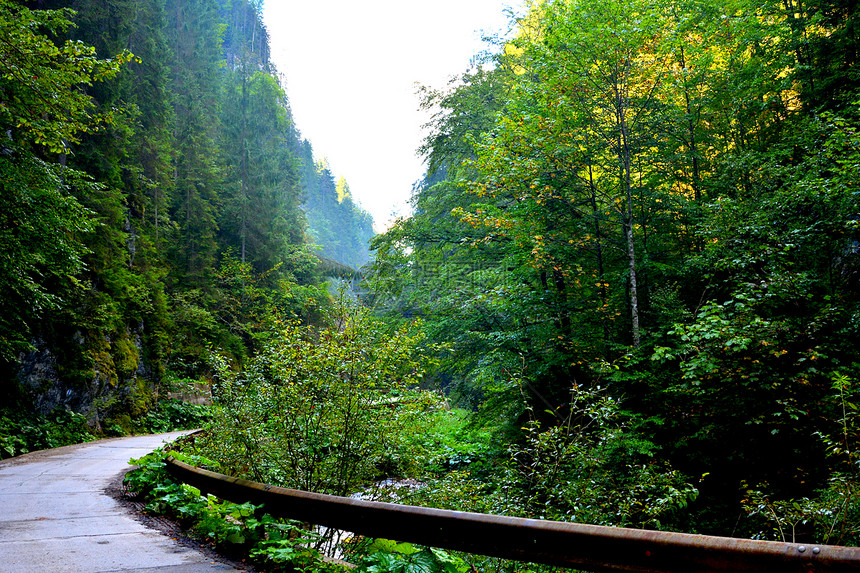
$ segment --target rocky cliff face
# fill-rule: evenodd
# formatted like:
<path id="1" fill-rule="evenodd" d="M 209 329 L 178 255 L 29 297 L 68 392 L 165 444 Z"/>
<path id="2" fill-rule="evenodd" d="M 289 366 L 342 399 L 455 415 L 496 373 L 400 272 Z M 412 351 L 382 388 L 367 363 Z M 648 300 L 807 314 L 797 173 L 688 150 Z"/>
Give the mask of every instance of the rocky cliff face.
<path id="1" fill-rule="evenodd" d="M 42 339 L 33 341 L 34 351 L 21 355 L 18 376 L 18 380 L 25 392 L 30 396 L 37 411 L 43 415 L 59 407 L 77 411 L 81 402 L 82 393 L 64 385 L 58 373 L 56 357 Z"/>
<path id="2" fill-rule="evenodd" d="M 145 412 L 157 396 L 157 389 L 149 369 L 143 359 L 141 338 L 138 334 L 125 337 L 119 343 L 105 339 L 93 343 L 77 333 L 73 339 L 78 352 L 91 366 L 85 370 L 72 371 L 68 364 L 64 364 L 55 347 L 40 338 L 32 342 L 33 350 L 20 356 L 17 380 L 38 413 L 45 415 L 56 409 L 63 409 L 83 414 L 87 417 L 91 426 L 99 430 L 106 420 L 122 421 Z"/>

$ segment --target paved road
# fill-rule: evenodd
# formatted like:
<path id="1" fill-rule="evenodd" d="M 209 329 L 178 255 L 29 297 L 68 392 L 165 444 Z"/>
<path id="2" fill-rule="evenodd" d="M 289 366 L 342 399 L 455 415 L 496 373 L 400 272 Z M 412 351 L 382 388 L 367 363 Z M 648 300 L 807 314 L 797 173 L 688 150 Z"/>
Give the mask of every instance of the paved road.
<path id="1" fill-rule="evenodd" d="M 4 573 L 87 573 L 125 572 L 144 573 L 189 573 L 238 571 L 232 567 L 213 561 L 197 551 L 180 545 L 168 537 L 139 523 L 116 501 L 106 494 L 105 489 L 120 473 L 129 468 L 128 459 L 140 457 L 183 434 L 175 433 L 106 440 L 33 453 L 0 462 L 0 570 Z"/>

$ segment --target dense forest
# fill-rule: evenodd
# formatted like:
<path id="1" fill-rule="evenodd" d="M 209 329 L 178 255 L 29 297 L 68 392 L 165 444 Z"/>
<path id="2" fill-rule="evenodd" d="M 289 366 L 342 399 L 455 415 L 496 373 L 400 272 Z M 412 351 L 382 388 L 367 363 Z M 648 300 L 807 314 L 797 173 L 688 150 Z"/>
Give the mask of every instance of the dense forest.
<path id="1" fill-rule="evenodd" d="M 416 478 L 421 487 L 372 495 L 416 504 L 567 521 L 848 545 L 860 544 L 860 183 L 860 12 L 853 0 L 535 0 L 484 60 L 440 89 L 422 88 L 421 103 L 434 114 L 423 148 L 428 172 L 412 193 L 412 213 L 372 240 L 372 221 L 292 123 L 288 99 L 270 62 L 259 2 L 242 0 L 129 0 L 57 2 L 0 2 L 0 120 L 2 124 L 0 218 L 0 357 L 4 361 L 3 390 L 20 409 L 81 411 L 93 423 L 128 430 L 173 383 L 200 380 L 213 386 L 212 418 L 192 453 L 223 473 L 296 488 L 347 495 L 392 478 Z M 450 557 L 419 551 L 441 571 L 536 571 L 535 567 Z M 362 286 L 351 294 L 330 287 L 325 277 L 362 266 Z M 410 571 L 372 554 L 368 571 Z"/>
<path id="2" fill-rule="evenodd" d="M 351 199 L 345 179 L 339 182 L 295 127 L 279 74 L 270 61 L 267 32 L 261 20 L 260 3 L 235 0 L 12 2 L 0 2 L 1 43 L 0 122 L 2 126 L 0 214 L 0 300 L 0 361 L 3 365 L 3 393 L 12 401 L 29 402 L 44 414 L 59 406 L 122 426 L 152 406 L 158 390 L 169 390 L 173 381 L 203 377 L 209 345 L 223 350 L 240 362 L 254 351 L 254 331 L 273 315 L 308 319 L 328 296 L 322 281 L 327 274 L 340 274 L 367 262 L 373 220 Z"/>
<path id="3" fill-rule="evenodd" d="M 375 240 L 376 257 L 369 279 L 373 304 L 394 316 L 422 317 L 429 341 L 446 346 L 436 377 L 453 398 L 505 426 L 498 430 L 513 447 L 509 486 L 520 493 L 517 504 L 526 514 L 598 522 L 667 524 L 700 532 L 747 535 L 768 527 L 858 540 L 858 367 L 860 363 L 860 72 L 860 13 L 855 2 L 836 0 L 718 1 L 537 0 L 487 65 L 459 76 L 446 90 L 424 90 L 425 105 L 436 114 L 424 147 L 430 171 L 413 198 L 413 213 Z"/>

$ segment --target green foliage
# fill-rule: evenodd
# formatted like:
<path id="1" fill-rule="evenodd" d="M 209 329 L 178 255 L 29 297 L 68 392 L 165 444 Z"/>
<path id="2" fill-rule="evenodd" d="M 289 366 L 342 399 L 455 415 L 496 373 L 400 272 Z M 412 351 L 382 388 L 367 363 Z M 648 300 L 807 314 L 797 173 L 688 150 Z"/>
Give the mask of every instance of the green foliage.
<path id="1" fill-rule="evenodd" d="M 592 418 L 589 422 L 604 426 L 596 429 L 594 436 L 582 435 L 589 429 L 581 427 L 572 432 L 570 427 L 557 426 L 542 432 L 530 426 L 525 445 L 512 448 L 507 485 L 514 497 L 513 504 L 526 516 L 539 515 L 548 519 L 618 526 L 677 529 L 679 525 L 678 517 L 697 496 L 697 490 L 680 474 L 654 458 L 653 444 L 609 426 L 606 421 Z"/>
<path id="2" fill-rule="evenodd" d="M 349 303 L 342 297 L 329 316 L 329 326 L 319 331 L 290 322 L 278 323 L 274 330 L 264 336 L 261 351 L 247 363 L 241 372 L 231 372 L 227 363 L 220 359 L 215 394 L 218 406 L 211 429 L 204 440 L 203 451 L 238 474 L 260 481 L 304 490 L 346 495 L 379 475 L 402 472 L 411 464 L 408 453 L 401 447 L 405 436 L 420 431 L 422 413 L 437 406 L 431 394 L 409 390 L 421 381 L 426 366 L 419 347 L 422 336 L 414 324 L 390 331 L 384 324 L 372 318 L 367 310 Z"/>
<path id="3" fill-rule="evenodd" d="M 308 530 L 300 523 L 272 517 L 264 512 L 264 508 L 247 503 L 237 504 L 202 495 L 196 488 L 173 481 L 166 472 L 164 459 L 169 455 L 186 463 L 217 468 L 212 461 L 195 454 L 187 454 L 174 450 L 168 451 L 160 449 L 139 459 L 129 461 L 138 467 L 127 473 L 124 482 L 130 491 L 146 502 L 147 511 L 176 518 L 198 538 L 226 551 L 248 555 L 269 570 L 278 570 L 315 572 L 342 571 L 342 567 L 325 563 L 320 553 L 312 548 L 319 536 Z"/>
<path id="4" fill-rule="evenodd" d="M 431 476 L 422 480 L 422 486 L 406 496 L 398 496 L 397 500 L 413 505 L 460 511 L 469 511 L 475 513 L 505 514 L 507 512 L 516 513 L 501 495 L 495 495 L 497 482 L 494 480 L 503 472 L 504 461 L 495 460 L 493 468 L 497 473 L 487 476 L 487 471 L 477 471 L 473 473 L 470 469 L 458 469 L 449 471 L 438 477 Z"/>
<path id="5" fill-rule="evenodd" d="M 71 10 L 33 10 L 5 0 L 0 5 L 0 130 L 3 134 L 0 175 L 0 242 L 3 252 L 0 262 L 0 294 L 9 309 L 0 320 L 0 360 L 13 361 L 21 351 L 30 349 L 30 339 L 39 333 L 35 325 L 53 311 L 65 309 L 80 292 L 79 274 L 88 248 L 82 239 L 99 225 L 90 219 L 94 214 L 73 197 L 73 188 L 89 194 L 102 189 L 81 172 L 45 160 L 45 155 L 68 153 L 84 134 L 96 132 L 115 122 L 124 110 L 119 106 L 100 113 L 85 90 L 96 83 L 113 79 L 133 57 L 127 50 L 107 59 L 99 59 L 93 47 L 77 41 L 56 42 L 55 38 L 73 29 Z"/>
<path id="6" fill-rule="evenodd" d="M 420 548 L 408 543 L 399 543 L 382 539 L 377 539 L 361 547 L 360 551 L 368 554 L 363 557 L 355 570 L 364 573 L 466 573 L 471 570 L 463 560 L 443 550 L 432 548 Z"/>
<path id="7" fill-rule="evenodd" d="M 489 468 L 483 467 L 486 461 L 479 460 L 429 483 L 409 497 L 410 501 L 445 508 L 606 525 L 652 528 L 672 528 L 682 525 L 686 507 L 696 499 L 697 491 L 682 475 L 660 459 L 656 445 L 641 438 L 616 402 L 603 391 L 573 388 L 569 407 L 551 412 L 554 424 L 541 424 L 532 412 L 523 429 L 523 440 L 508 446 L 507 451 Z"/>
<path id="8" fill-rule="evenodd" d="M 45 369 L 74 392 L 51 392 L 24 379 L 33 400 L 86 412 L 111 433 L 132 431 L 136 419 L 153 404 L 156 390 L 170 371 L 192 378 L 212 376 L 205 359 L 212 345 L 240 364 L 256 350 L 255 334 L 273 317 L 295 317 L 314 322 L 329 296 L 320 281 L 320 261 L 308 243 L 301 191 L 304 162 L 316 176 L 311 146 L 299 138 L 279 76 L 271 63 L 260 3 L 247 1 L 181 0 L 107 3 L 81 0 L 71 9 L 57 0 L 46 0 L 33 11 L 27 2 L 0 2 L 0 152 L 0 295 L 7 305 L 0 322 L 0 361 L 9 366 L 8 392 L 15 393 L 14 367 Z M 329 223 L 345 236 L 347 224 L 372 231 L 344 186 L 340 199 L 349 217 Z"/>
<path id="9" fill-rule="evenodd" d="M 829 454 L 844 460 L 849 464 L 860 461 L 860 389 L 854 379 L 843 373 L 835 373 L 832 378 L 832 400 L 838 412 L 841 408 L 841 414 L 836 421 L 839 429 L 829 433 L 821 432 L 819 435 L 826 445 Z"/>
<path id="10" fill-rule="evenodd" d="M 290 253 L 287 245 L 301 244 L 303 236 L 299 210 L 299 181 L 298 162 L 283 139 L 290 128 L 286 95 L 275 77 L 264 71 L 250 72 L 246 61 L 233 77 L 227 78 L 222 117 L 222 142 L 219 147 L 224 156 L 223 163 L 231 168 L 225 182 L 226 188 L 236 190 L 224 194 L 219 226 L 222 242 L 236 250 L 242 263 L 250 263 L 257 273 L 281 274 L 291 269 L 284 267 Z"/>
<path id="11" fill-rule="evenodd" d="M 834 3 L 659 3 L 559 0 L 532 4 L 487 70 L 465 75 L 447 91 L 426 93 L 435 115 L 424 148 L 431 171 L 413 196 L 414 212 L 373 242 L 377 255 L 370 272 L 371 300 L 391 316 L 424 316 L 429 340 L 448 343 L 454 352 L 442 355 L 439 377 L 455 399 L 492 421 L 523 462 L 509 467 L 508 488 L 526 513 L 565 512 L 605 483 L 621 514 L 610 515 L 584 501 L 580 509 L 587 519 L 684 526 L 726 536 L 734 530 L 744 483 L 767 483 L 774 500 L 825 499 L 828 481 L 846 472 L 850 412 L 830 390 L 835 377 L 848 376 L 858 360 L 857 155 L 856 65 L 822 61 L 823 46 L 848 50 L 854 18 Z M 569 388 L 598 388 L 626 410 L 627 423 L 602 421 L 604 443 L 566 427 Z M 484 474 L 454 473 L 430 485 L 437 499 L 455 499 L 458 486 L 477 507 L 505 504 L 483 502 Z M 571 476 L 567 488 L 542 481 L 555 473 Z M 663 517 L 649 516 L 647 508 L 674 507 Z M 620 450 L 630 455 L 617 465 L 605 463 Z M 557 450 L 573 465 L 548 462 Z M 697 480 L 698 498 L 681 484 Z M 629 489 L 637 480 L 654 492 Z"/>
<path id="12" fill-rule="evenodd" d="M 164 461 L 166 457 L 171 456 L 186 463 L 213 467 L 213 462 L 198 455 L 186 454 L 176 450 L 167 450 L 160 448 L 140 458 L 130 460 L 128 464 L 138 466 L 133 470 L 127 473 L 124 482 L 132 492 L 145 496 L 149 495 L 155 488 L 168 485 L 169 478 Z"/>
<path id="13" fill-rule="evenodd" d="M 424 418 L 423 430 L 410 438 L 417 441 L 407 447 L 415 458 L 423 457 L 419 466 L 427 475 L 441 474 L 467 467 L 475 468 L 492 455 L 500 447 L 493 440 L 493 431 L 472 424 L 471 413 L 465 410 L 453 409 L 430 413 Z"/>
<path id="14" fill-rule="evenodd" d="M 231 473 L 317 491 L 352 492 L 383 476 L 423 476 L 425 487 L 395 495 L 448 507 L 727 534 L 735 530 L 741 497 L 750 519 L 740 529 L 762 537 L 815 535 L 841 543 L 856 543 L 857 371 L 860 330 L 860 202 L 856 10 L 843 1 L 663 3 L 578 0 L 534 1 L 490 66 L 465 74 L 445 91 L 424 90 L 424 106 L 434 112 L 424 152 L 431 170 L 413 198 L 414 212 L 376 240 L 367 296 L 386 316 L 385 322 L 347 304 L 331 305 L 320 275 L 365 263 L 373 223 L 293 125 L 287 97 L 270 62 L 259 2 L 206 0 L 76 1 L 76 12 L 47 0 L 31 11 L 22 2 L 0 1 L 0 299 L 0 362 L 47 366 L 46 386 L 59 377 L 74 391 L 75 405 L 109 433 L 203 423 L 203 411 L 168 401 L 152 409 L 156 389 L 173 375 L 216 380 L 219 401 L 207 451 Z M 160 507 L 200 519 L 200 533 L 222 544 L 269 537 L 258 558 L 311 565 L 314 556 L 284 540 L 302 533 L 285 525 L 261 524 L 258 508 L 231 507 L 179 487 L 160 485 Z M 64 431 L 7 414 L 1 436 L 4 455 L 82 437 L 81 419 L 54 420 Z M 428 571 L 447 570 L 432 550 L 392 551 L 366 567 Z M 417 386 L 444 388 L 460 406 L 477 411 L 473 426 Z M 438 363 L 428 380 L 424 353 Z M 323 265 L 306 241 L 321 246 Z"/>
<path id="15" fill-rule="evenodd" d="M 277 520 L 264 514 L 259 522 L 249 521 L 249 523 L 256 525 L 265 531 L 265 539 L 250 551 L 250 556 L 266 567 L 281 570 L 320 573 L 343 571 L 348 569 L 337 564 L 326 562 L 321 558 L 320 553 L 312 548 L 320 541 L 321 536 L 314 531 L 310 531 L 302 524 L 291 521 Z"/>
<path id="16" fill-rule="evenodd" d="M 818 433 L 830 457 L 838 461 L 839 470 L 830 477 L 825 486 L 814 491 L 812 495 L 799 498 L 785 499 L 774 495 L 774 488 L 765 482 L 748 489 L 742 504 L 748 520 L 745 526 L 755 538 L 789 541 L 806 541 L 851 546 L 860 546 L 860 454 L 856 448 L 860 435 L 858 423 L 860 392 L 852 383 L 852 378 L 843 374 L 835 374 L 832 380 L 832 397 L 843 413 L 829 433 Z"/>
<path id="17" fill-rule="evenodd" d="M 212 419 L 212 410 L 210 406 L 186 403 L 179 400 L 168 399 L 159 401 L 154 408 L 148 411 L 144 417 L 136 422 L 140 430 L 149 433 L 161 433 L 171 431 L 201 428 Z"/>
<path id="18" fill-rule="evenodd" d="M 5 302 L 6 311 L 0 317 L 0 360 L 11 361 L 21 352 L 31 349 L 31 338 L 38 330 L 35 325 L 54 311 L 64 308 L 82 290 L 77 274 L 84 268 L 82 260 L 88 248 L 79 240 L 79 234 L 89 232 L 96 226 L 90 218 L 91 213 L 72 197 L 64 181 L 81 176 L 45 162 L 22 150 L 0 155 L 0 242 L 4 246 L 0 258 L 0 296 Z M 48 236 L 57 238 L 51 241 L 43 240 Z"/>
<path id="19" fill-rule="evenodd" d="M 99 59 L 93 47 L 77 41 L 67 40 L 57 45 L 53 38 L 61 36 L 71 28 L 74 11 L 67 8 L 56 10 L 31 10 L 9 0 L 1 0 L 0 7 L 0 85 L 3 104 L 0 108 L 0 123 L 6 136 L 19 143 L 26 142 L 42 147 L 53 153 L 67 153 L 70 145 L 79 142 L 81 134 L 98 130 L 100 126 L 112 122 L 121 109 L 112 109 L 102 113 L 94 113 L 95 106 L 83 88 L 116 76 L 124 65 L 135 57 L 129 52 L 123 51 L 107 59 Z"/>
<path id="20" fill-rule="evenodd" d="M 0 459 L 11 457 L 38 450 L 47 449 L 90 441 L 97 438 L 90 431 L 85 417 L 70 411 L 58 409 L 46 416 L 27 414 L 12 410 L 0 410 Z"/>
<path id="21" fill-rule="evenodd" d="M 742 504 L 749 523 L 745 524 L 752 538 L 778 540 L 788 542 L 810 542 L 849 546 L 857 546 L 860 542 L 860 528 L 857 523 L 860 516 L 860 485 L 856 470 L 851 475 L 837 474 L 832 477 L 825 488 L 816 491 L 814 496 L 784 500 L 775 500 L 766 492 L 768 484 L 761 484 L 758 488 L 748 490 Z"/>

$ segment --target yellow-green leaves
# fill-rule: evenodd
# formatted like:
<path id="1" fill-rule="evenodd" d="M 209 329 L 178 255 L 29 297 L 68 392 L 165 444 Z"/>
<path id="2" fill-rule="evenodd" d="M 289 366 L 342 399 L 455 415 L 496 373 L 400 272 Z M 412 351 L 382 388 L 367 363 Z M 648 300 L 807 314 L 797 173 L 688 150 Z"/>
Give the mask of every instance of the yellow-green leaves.
<path id="1" fill-rule="evenodd" d="M 97 131 L 101 126 L 112 123 L 120 109 L 97 112 L 85 89 L 93 83 L 114 77 L 134 56 L 126 50 L 109 59 L 99 59 L 94 48 L 79 41 L 67 40 L 61 43 L 53 39 L 72 27 L 70 19 L 74 13 L 68 9 L 50 11 L 26 9 L 8 0 L 0 0 L 0 125 L 17 140 L 24 139 L 53 153 L 68 153 L 70 145 L 77 142 L 81 134 Z"/>
<path id="2" fill-rule="evenodd" d="M 424 336 L 415 323 L 391 330 L 383 323 L 372 318 L 366 310 L 341 301 L 332 313 L 329 326 L 320 330 L 294 323 L 281 323 L 258 355 L 237 375 L 222 365 L 216 393 L 221 407 L 207 441 L 209 454 L 231 470 L 260 481 L 311 491 L 347 495 L 374 478 L 412 463 L 405 445 L 408 436 L 421 430 L 420 416 L 435 405 L 434 395 L 413 390 L 420 384 L 428 363 L 420 348 Z"/>

